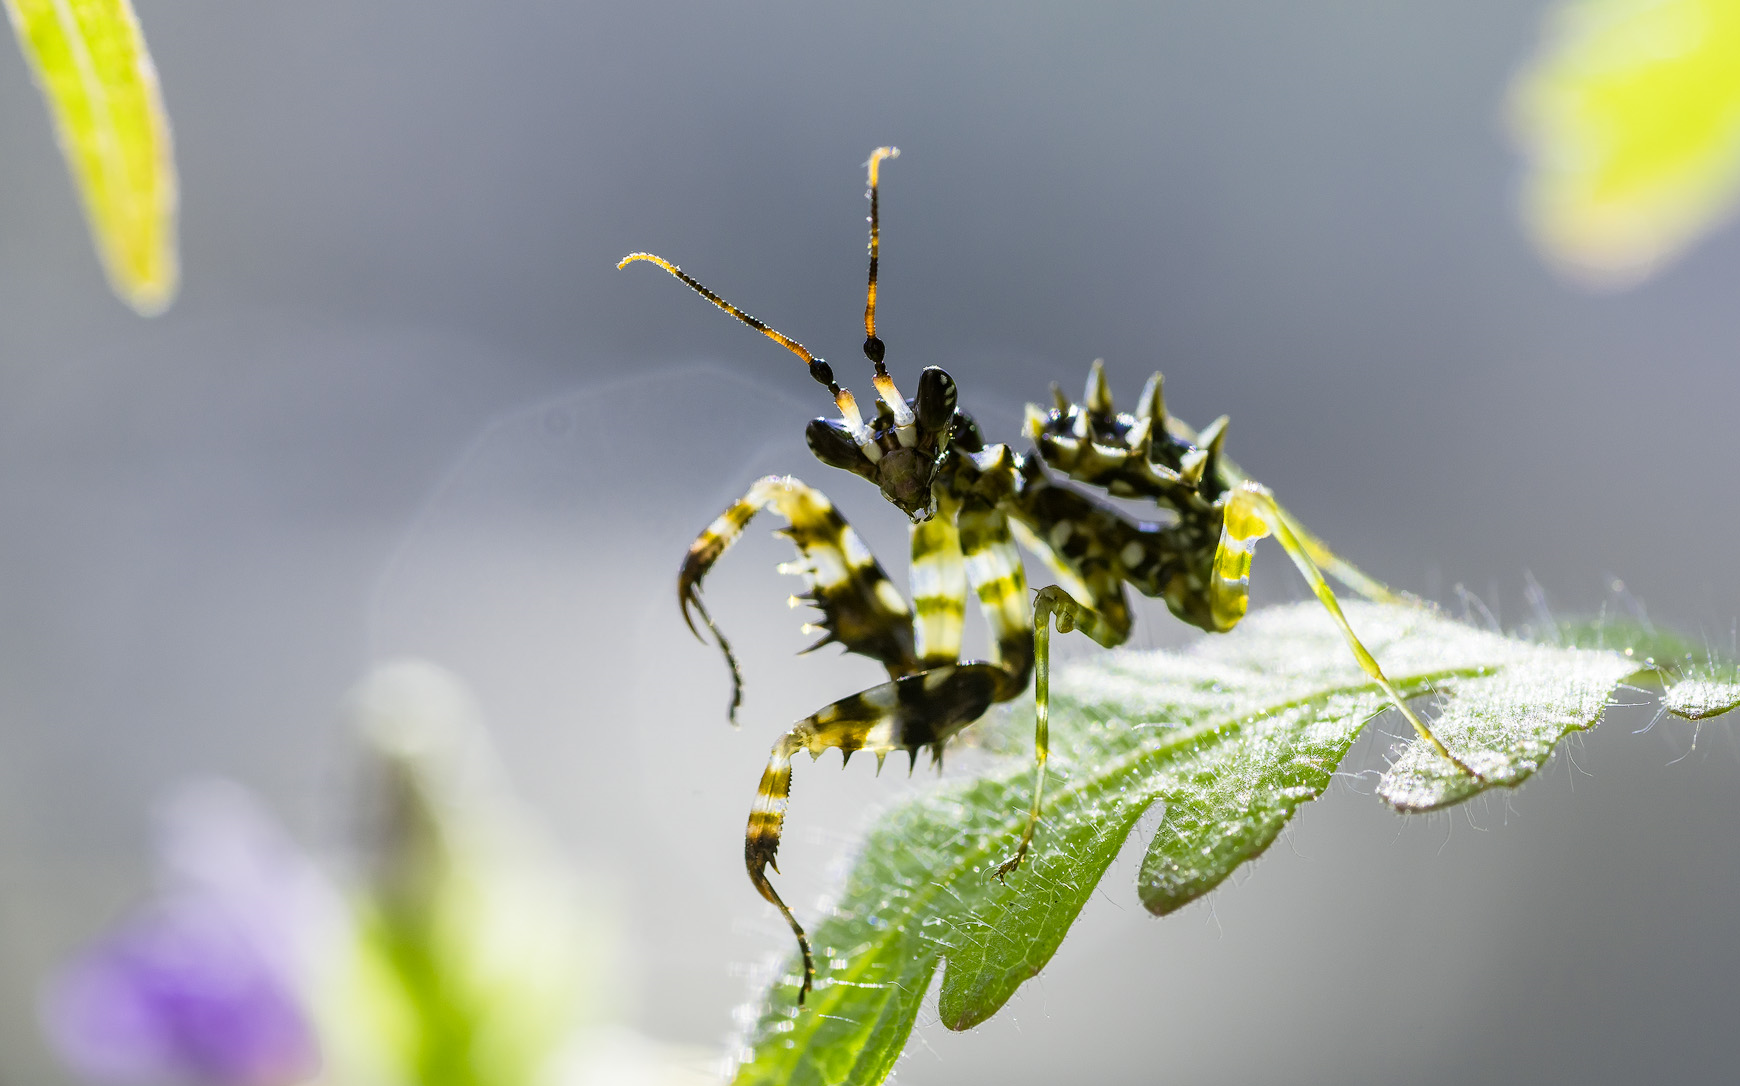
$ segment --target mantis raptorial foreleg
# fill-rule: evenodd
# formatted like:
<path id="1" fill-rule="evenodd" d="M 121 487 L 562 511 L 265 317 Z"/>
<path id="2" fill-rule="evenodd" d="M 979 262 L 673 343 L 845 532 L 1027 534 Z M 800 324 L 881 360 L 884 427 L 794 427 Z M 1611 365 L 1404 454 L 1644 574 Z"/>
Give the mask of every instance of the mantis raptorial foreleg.
<path id="1" fill-rule="evenodd" d="M 917 671 L 909 607 L 870 550 L 823 493 L 790 476 L 768 476 L 756 481 L 745 495 L 720 514 L 690 546 L 680 571 L 678 589 L 684 619 L 699 638 L 689 610 L 693 608 L 718 642 L 732 674 L 732 694 L 729 715 L 734 724 L 741 701 L 742 674 L 731 647 L 700 600 L 700 588 L 708 571 L 741 536 L 751 518 L 766 509 L 783 517 L 789 526 L 777 531 L 791 540 L 798 550 L 800 560 L 780 567 L 782 571 L 803 576 L 810 590 L 807 596 L 795 598 L 821 609 L 822 621 L 813 625 L 824 635 L 811 649 L 833 642 L 883 663 L 892 677 Z"/>

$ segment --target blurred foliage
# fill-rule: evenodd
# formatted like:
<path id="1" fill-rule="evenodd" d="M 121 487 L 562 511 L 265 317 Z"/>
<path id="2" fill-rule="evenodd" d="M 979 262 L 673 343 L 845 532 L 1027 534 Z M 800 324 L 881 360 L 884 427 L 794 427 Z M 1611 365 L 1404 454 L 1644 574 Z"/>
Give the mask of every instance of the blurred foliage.
<path id="1" fill-rule="evenodd" d="M 1607 649 L 1621 652 L 1643 665 L 1675 671 L 1695 666 L 1711 659 L 1711 649 L 1672 630 L 1664 629 L 1646 621 L 1604 615 L 1592 618 L 1557 618 L 1544 639 L 1571 647 Z"/>
<path id="2" fill-rule="evenodd" d="M 364 889 L 355 902 L 354 944 L 317 996 L 339 1082 L 430 1086 L 533 1086 L 582 1016 L 582 998 L 599 987 L 599 949 L 588 945 L 574 888 L 499 781 L 493 755 L 462 686 L 435 666 L 406 661 L 379 669 L 360 689 L 357 702 L 362 735 L 370 752 L 371 827 L 366 836 Z"/>
<path id="3" fill-rule="evenodd" d="M 358 689 L 356 712 L 364 753 L 359 876 L 342 892 L 292 843 L 244 788 L 220 781 L 184 791 L 159 820 L 159 892 L 52 977 L 44 993 L 44 1023 L 63 1060 L 88 1080 L 133 1086 L 170 1082 L 223 1086 L 286 1086 L 310 1081 L 335 1086 L 690 1086 L 711 1080 L 718 1054 L 670 1047 L 615 1024 L 623 989 L 612 974 L 622 928 L 579 888 L 508 792 L 463 684 L 432 664 L 404 660 L 378 668 Z"/>
<path id="4" fill-rule="evenodd" d="M 114 292 L 143 316 L 159 313 L 172 302 L 179 282 L 176 231 L 177 185 L 168 119 L 162 102 L 157 77 L 130 0 L 4 0 L 25 56 L 47 101 L 62 151 L 81 195 L 96 245 Z"/>
<path id="5" fill-rule="evenodd" d="M 1045 965 L 1145 811 L 1157 804 L 1165 810 L 1139 871 L 1137 892 L 1150 911 L 1163 915 L 1199 898 L 1269 846 L 1301 805 L 1321 795 L 1362 727 L 1386 709 L 1386 698 L 1353 663 L 1341 638 L 1315 603 L 1256 612 L 1233 634 L 1201 640 L 1185 652 L 1114 653 L 1069 668 L 1054 686 L 1051 763 L 1055 777 L 1033 855 L 1004 885 L 990 876 L 1019 837 L 1030 795 L 1031 761 L 1011 756 L 879 814 L 839 897 L 816 929 L 817 984 L 805 1007 L 795 1005 L 799 965 L 790 958 L 766 995 L 737 1054 L 737 1084 L 880 1083 L 896 1063 L 939 962 L 945 963 L 936 1010 L 946 1027 L 962 1030 L 988 1018 Z M 1537 770 L 1563 735 L 1595 724 L 1619 683 L 1645 666 L 1620 651 L 1547 645 L 1471 628 L 1417 606 L 1350 606 L 1348 616 L 1404 695 L 1435 697 L 1438 733 L 1458 759 L 1481 770 L 1479 780 L 1459 771 L 1413 737 L 1386 775 L 1379 793 L 1401 811 L 1436 809 L 1498 785 L 1516 786 Z M 994 729 L 1001 746 L 1029 749 L 1028 719 Z"/>
<path id="6" fill-rule="evenodd" d="M 1517 77 L 1512 96 L 1512 127 L 1530 162 L 1522 193 L 1522 211 L 1530 232 L 1549 259 L 1574 278 L 1592 285 L 1623 286 L 1643 279 L 1706 234 L 1731 213 L 1740 194 L 1740 0 L 1566 0 L 1551 14 L 1540 50 Z"/>
<path id="7" fill-rule="evenodd" d="M 114 1083 L 190 1082 L 234 1086 L 275 1086 L 309 1079 L 321 1065 L 319 1046 L 301 991 L 306 968 L 330 935 L 335 912 L 325 881 L 248 791 L 228 781 L 207 781 L 183 787 L 158 809 L 156 821 L 156 891 L 109 932 L 57 970 L 44 987 L 41 1018 L 60 1058 L 87 1080 Z"/>

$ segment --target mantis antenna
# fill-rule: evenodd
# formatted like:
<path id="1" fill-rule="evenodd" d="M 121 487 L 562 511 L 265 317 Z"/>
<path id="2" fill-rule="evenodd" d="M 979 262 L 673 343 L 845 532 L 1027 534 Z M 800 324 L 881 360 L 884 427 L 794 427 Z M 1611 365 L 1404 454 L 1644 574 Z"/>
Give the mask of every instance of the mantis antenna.
<path id="1" fill-rule="evenodd" d="M 899 157 L 898 147 L 880 147 L 871 153 L 868 164 L 870 215 L 868 286 L 866 296 L 864 353 L 874 365 L 873 383 L 880 397 L 892 412 L 903 445 L 911 445 L 913 440 L 915 416 L 896 386 L 885 365 L 885 346 L 876 333 L 876 307 L 878 286 L 880 235 L 879 222 L 879 167 L 883 159 Z"/>
<path id="2" fill-rule="evenodd" d="M 703 297 L 738 320 L 766 336 L 796 355 L 807 364 L 811 377 L 828 389 L 844 419 L 861 445 L 868 441 L 868 432 L 852 394 L 836 382 L 829 364 L 813 355 L 801 344 L 727 301 L 674 264 L 652 253 L 636 252 L 626 256 L 616 265 L 619 270 L 631 263 L 642 261 L 654 263 L 690 287 Z M 874 293 L 874 269 L 872 275 L 872 297 Z"/>
<path id="3" fill-rule="evenodd" d="M 868 160 L 870 215 L 868 287 L 865 310 L 865 354 L 873 363 L 878 377 L 887 373 L 884 361 L 885 347 L 876 334 L 875 316 L 878 286 L 879 254 L 879 167 L 882 159 L 899 157 L 898 147 L 878 147 Z"/>

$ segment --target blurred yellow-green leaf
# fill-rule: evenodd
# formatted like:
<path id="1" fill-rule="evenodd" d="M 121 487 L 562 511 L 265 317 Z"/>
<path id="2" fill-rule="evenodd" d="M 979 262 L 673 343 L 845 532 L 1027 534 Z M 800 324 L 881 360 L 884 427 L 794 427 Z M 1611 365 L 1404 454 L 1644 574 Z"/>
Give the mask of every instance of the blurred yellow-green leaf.
<path id="1" fill-rule="evenodd" d="M 568 875 L 506 789 L 470 695 L 456 678 L 429 663 L 402 660 L 376 669 L 356 697 L 358 719 L 372 769 L 372 831 L 364 851 L 369 877 L 355 904 L 355 945 L 318 994 L 334 1082 L 410 1086 L 537 1086 L 589 1009 L 585 1004 L 603 957 L 600 932 L 588 928 Z"/>
<path id="2" fill-rule="evenodd" d="M 1550 14 L 1543 43 L 1513 86 L 1512 120 L 1519 142 L 1530 160 L 1522 194 L 1522 213 L 1534 239 L 1550 260 L 1575 279 L 1597 286 L 1624 286 L 1642 280 L 1717 226 L 1731 213 L 1740 194 L 1740 0 L 1569 0 Z"/>
<path id="3" fill-rule="evenodd" d="M 48 102 L 62 150 L 79 189 L 100 256 L 116 294 L 143 315 L 159 313 L 172 301 L 178 282 L 176 235 L 177 186 L 169 127 L 156 76 L 130 0 L 4 0 L 25 55 Z"/>

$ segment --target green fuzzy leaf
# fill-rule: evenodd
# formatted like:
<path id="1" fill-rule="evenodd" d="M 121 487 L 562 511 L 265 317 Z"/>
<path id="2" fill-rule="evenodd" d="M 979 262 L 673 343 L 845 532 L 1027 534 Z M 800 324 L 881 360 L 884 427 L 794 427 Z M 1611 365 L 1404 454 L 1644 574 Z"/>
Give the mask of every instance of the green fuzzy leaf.
<path id="1" fill-rule="evenodd" d="M 1638 664 L 1621 655 L 1598 651 L 1521 645 L 1507 666 L 1493 674 L 1450 680 L 1441 691 L 1451 699 L 1430 727 L 1462 765 L 1452 763 L 1417 736 L 1393 763 L 1380 782 L 1377 794 L 1402 811 L 1431 811 L 1455 804 L 1496 785 L 1515 787 L 1545 764 L 1555 744 L 1571 731 L 1589 728 L 1598 720 L 1617 684 L 1638 670 Z"/>
<path id="2" fill-rule="evenodd" d="M 1685 677 L 1668 685 L 1661 698 L 1662 707 L 1669 712 L 1686 719 L 1699 720 L 1715 717 L 1740 708 L 1740 671 L 1731 666 L 1723 668 L 1711 666 L 1694 670 Z"/>
<path id="3" fill-rule="evenodd" d="M 1034 853 L 1003 885 L 991 875 L 1015 847 L 1030 797 L 1032 770 L 1029 758 L 994 759 L 980 776 L 951 781 L 879 815 L 838 900 L 812 934 L 818 953 L 817 985 L 805 1007 L 796 1006 L 797 962 L 791 959 L 767 996 L 738 1053 L 737 1083 L 878 1083 L 893 1069 L 939 962 L 944 964 L 936 1012 L 947 1027 L 961 1030 L 988 1018 L 1046 964 L 1138 820 L 1156 803 L 1165 811 L 1140 870 L 1137 893 L 1152 912 L 1167 913 L 1209 891 L 1271 844 L 1300 805 L 1321 795 L 1363 725 L 1386 708 L 1384 696 L 1356 666 L 1336 629 L 1314 603 L 1254 613 L 1234 634 L 1204 639 L 1184 653 L 1112 653 L 1062 670 L 1053 684 L 1051 781 Z M 1620 653 L 1537 645 L 1476 630 L 1415 606 L 1348 607 L 1348 618 L 1405 696 L 1437 693 L 1454 722 L 1458 757 L 1490 769 L 1493 779 L 1432 793 L 1433 807 L 1527 777 L 1566 729 L 1591 725 L 1616 685 L 1640 666 Z M 1031 716 L 992 737 L 1017 746 Z M 1434 781 L 1422 771 L 1405 779 L 1423 791 Z"/>
<path id="4" fill-rule="evenodd" d="M 81 195 L 94 240 L 115 293 L 143 315 L 159 313 L 173 300 L 178 280 L 176 241 L 177 184 L 168 123 L 154 68 L 129 0 L 4 0 L 24 54 L 47 101 L 62 150 Z"/>

